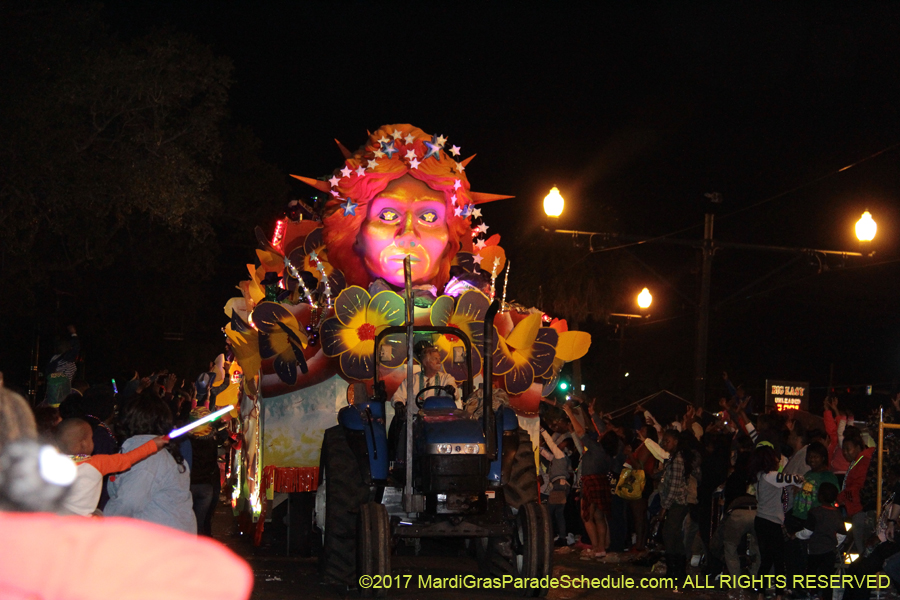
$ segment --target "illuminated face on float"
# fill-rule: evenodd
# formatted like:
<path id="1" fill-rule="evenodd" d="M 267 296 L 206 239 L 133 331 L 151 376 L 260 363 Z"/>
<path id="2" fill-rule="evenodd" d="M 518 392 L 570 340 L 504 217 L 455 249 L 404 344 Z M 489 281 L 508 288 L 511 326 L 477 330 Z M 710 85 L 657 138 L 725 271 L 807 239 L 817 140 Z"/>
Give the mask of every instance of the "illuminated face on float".
<path id="1" fill-rule="evenodd" d="M 433 282 L 438 275 L 441 265 L 450 249 L 446 202 L 443 193 L 433 190 L 424 183 L 407 174 L 391 182 L 369 202 L 366 217 L 357 237 L 357 249 L 363 260 L 367 271 L 374 277 L 379 277 L 396 286 L 404 286 L 404 261 L 407 256 L 411 257 L 412 278 L 414 282 Z"/>
<path id="2" fill-rule="evenodd" d="M 470 159 L 460 160 L 460 149 L 449 144 L 444 136 L 430 135 L 408 124 L 384 125 L 369 135 L 368 141 L 353 154 L 340 145 L 345 158 L 344 165 L 326 181 L 293 176 L 331 196 L 319 209 L 323 224 L 323 236 L 331 265 L 342 271 L 348 284 L 366 287 L 379 277 L 398 288 L 404 285 L 403 260 L 407 255 L 412 257 L 412 279 L 414 285 L 435 285 L 439 290 L 448 282 L 451 263 L 459 250 L 471 251 L 471 214 L 476 204 L 510 197 L 470 191 L 464 170 Z"/>

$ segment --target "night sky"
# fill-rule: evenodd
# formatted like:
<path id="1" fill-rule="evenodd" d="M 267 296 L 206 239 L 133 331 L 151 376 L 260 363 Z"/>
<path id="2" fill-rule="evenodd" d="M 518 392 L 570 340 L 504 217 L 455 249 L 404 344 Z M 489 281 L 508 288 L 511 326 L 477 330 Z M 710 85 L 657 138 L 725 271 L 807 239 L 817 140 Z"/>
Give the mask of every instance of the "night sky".
<path id="1" fill-rule="evenodd" d="M 542 197 L 556 183 L 568 202 L 558 227 L 651 236 L 702 237 L 704 192 L 723 194 L 714 234 L 722 241 L 858 250 L 852 226 L 867 207 L 880 226 L 872 259 L 801 259 L 746 292 L 742 288 L 792 259 L 793 255 L 721 250 L 714 261 L 709 374 L 727 370 L 759 395 L 765 378 L 807 381 L 824 389 L 833 363 L 837 385 L 874 384 L 886 392 L 900 373 L 900 318 L 894 305 L 900 291 L 897 232 L 900 221 L 900 148 L 869 157 L 900 142 L 900 6 L 893 4 L 818 5 L 673 3 L 661 6 L 496 3 L 232 2 L 110 2 L 104 11 L 112 31 L 125 38 L 166 26 L 192 34 L 235 62 L 230 115 L 262 139 L 264 156 L 285 172 L 319 177 L 341 165 L 334 138 L 355 150 L 369 131 L 388 123 L 411 123 L 462 147 L 463 155 L 479 154 L 467 171 L 474 190 L 517 196 L 483 208 L 491 233 L 499 232 L 512 260 L 511 297 L 518 297 L 516 248 L 538 244 L 572 244 L 570 237 L 543 234 Z M 625 393 L 633 398 L 664 386 L 688 397 L 692 391 L 695 312 L 686 299 L 698 297 L 698 252 L 677 246 L 647 245 L 629 248 L 630 275 L 622 284 L 622 312 L 633 312 L 632 296 L 646 284 L 654 293 L 653 317 L 627 331 L 625 365 L 634 375 Z M 605 378 L 619 350 L 611 328 L 600 322 L 584 325 L 594 334 L 594 347 L 585 362 L 585 379 L 594 389 L 610 387 Z M 601 265 L 585 244 L 579 266 L 558 265 L 572 277 L 601 277 Z M 218 311 L 236 281 L 211 283 L 209 305 Z M 673 283 L 668 288 L 640 262 Z M 278 217 L 281 199 L 273 199 L 272 220 Z M 840 174 L 837 170 L 864 159 L 863 163 Z"/>

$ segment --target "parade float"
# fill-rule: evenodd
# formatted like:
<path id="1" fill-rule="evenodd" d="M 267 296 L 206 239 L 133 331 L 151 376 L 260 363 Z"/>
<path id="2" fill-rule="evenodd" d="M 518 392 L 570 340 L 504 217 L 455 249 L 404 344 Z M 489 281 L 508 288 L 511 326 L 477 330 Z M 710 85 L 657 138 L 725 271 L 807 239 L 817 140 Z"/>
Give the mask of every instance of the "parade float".
<path id="1" fill-rule="evenodd" d="M 463 159 L 460 148 L 441 135 L 430 135 L 408 124 L 382 126 L 353 154 L 338 142 L 345 163 L 323 180 L 293 175 L 317 191 L 307 215 L 295 209 L 277 223 L 271 236 L 257 229 L 257 263 L 247 265 L 249 278 L 238 285 L 241 294 L 225 305 L 227 342 L 234 357 L 230 371 L 233 383 L 216 404 L 236 403 L 239 413 L 238 425 L 243 441 L 232 462 L 233 506 L 260 541 L 267 511 L 290 497 L 307 498 L 297 505 L 300 512 L 310 511 L 319 480 L 320 451 L 324 431 L 336 424 L 337 411 L 348 403 L 348 386 L 364 382 L 371 392 L 376 367 L 389 399 L 407 373 L 406 337 L 401 334 L 385 336 L 374 362 L 376 337 L 385 327 L 406 325 L 404 259 L 410 258 L 415 325 L 450 326 L 460 333 L 434 336 L 427 341 L 439 349 L 444 370 L 461 383 L 470 369 L 478 388 L 485 360 L 492 361 L 492 385 L 504 391 L 523 428 L 537 441 L 539 402 L 554 391 L 563 364 L 583 356 L 591 345 L 588 333 L 567 330 L 566 321 L 505 300 L 510 266 L 498 235 L 490 235 L 479 205 L 511 197 L 472 191 L 465 170 L 474 155 Z M 493 323 L 495 344 L 490 356 L 482 356 L 484 317 L 493 299 L 503 300 Z M 467 336 L 472 344 L 471 365 L 467 369 L 461 336 Z M 291 518 L 308 528 L 308 514 Z M 388 405 L 386 418 L 389 422 L 394 413 Z"/>

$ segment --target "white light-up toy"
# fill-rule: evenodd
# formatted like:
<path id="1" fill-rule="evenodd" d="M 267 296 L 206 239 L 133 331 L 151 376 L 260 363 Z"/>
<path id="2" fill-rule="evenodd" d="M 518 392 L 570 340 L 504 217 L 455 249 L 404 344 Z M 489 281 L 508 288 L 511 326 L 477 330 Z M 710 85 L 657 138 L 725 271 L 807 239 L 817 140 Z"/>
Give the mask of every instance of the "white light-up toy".
<path id="1" fill-rule="evenodd" d="M 173 439 L 186 433 L 201 425 L 211 421 L 227 413 L 233 409 L 235 405 L 229 405 L 201 418 L 194 422 L 179 428 L 173 430 L 168 434 L 170 439 Z"/>

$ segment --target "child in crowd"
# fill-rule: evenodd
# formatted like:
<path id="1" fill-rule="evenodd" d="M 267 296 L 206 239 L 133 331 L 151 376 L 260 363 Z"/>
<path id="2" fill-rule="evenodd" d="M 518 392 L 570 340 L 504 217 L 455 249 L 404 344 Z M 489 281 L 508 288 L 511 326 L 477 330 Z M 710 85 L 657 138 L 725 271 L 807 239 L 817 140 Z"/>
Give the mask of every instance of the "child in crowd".
<path id="1" fill-rule="evenodd" d="M 545 458 L 550 459 L 550 465 L 548 471 L 549 484 L 548 505 L 549 515 L 556 530 L 557 539 L 556 546 L 562 547 L 567 545 L 567 530 L 564 511 L 571 486 L 568 479 L 570 466 L 568 458 L 565 454 L 557 445 L 549 433 L 541 428 L 541 434 L 546 445 L 541 451 Z"/>
<path id="2" fill-rule="evenodd" d="M 808 575 L 829 576 L 834 573 L 835 559 L 835 551 L 837 547 L 846 538 L 843 518 L 835 503 L 838 493 L 838 487 L 828 481 L 820 483 L 817 498 L 819 505 L 810 510 L 805 524 L 805 528 L 796 534 L 796 538 L 808 540 Z M 830 587 L 823 590 L 823 600 L 830 600 L 832 595 Z"/>
<path id="3" fill-rule="evenodd" d="M 102 454 L 91 456 L 94 446 L 93 431 L 89 423 L 79 418 L 71 418 L 62 421 L 57 427 L 56 440 L 60 451 L 69 455 L 77 464 L 77 476 L 58 514 L 88 516 L 97 512 L 104 476 L 130 469 L 136 463 L 156 453 L 169 442 L 168 436 L 158 436 L 127 453 L 110 455 Z"/>

